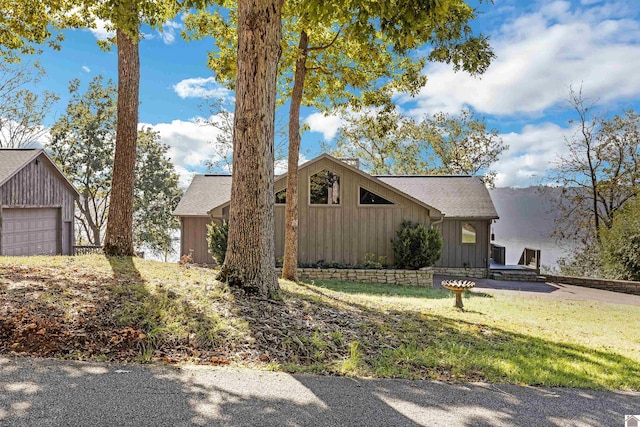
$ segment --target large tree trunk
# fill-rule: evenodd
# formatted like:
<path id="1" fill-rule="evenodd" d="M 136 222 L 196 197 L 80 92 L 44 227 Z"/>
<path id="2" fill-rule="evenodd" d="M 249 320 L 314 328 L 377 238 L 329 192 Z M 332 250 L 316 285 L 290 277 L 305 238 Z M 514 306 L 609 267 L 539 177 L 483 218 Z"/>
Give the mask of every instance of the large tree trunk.
<path id="1" fill-rule="evenodd" d="M 289 120 L 289 137 L 287 183 L 286 196 L 285 239 L 282 277 L 289 280 L 297 281 L 298 236 L 298 169 L 300 142 L 300 109 L 303 95 L 306 72 L 306 62 L 308 51 L 308 34 L 303 30 L 300 37 L 294 77 L 294 84 L 291 98 Z"/>
<path id="2" fill-rule="evenodd" d="M 113 170 L 112 185 L 104 250 L 107 255 L 124 256 L 134 256 L 132 225 L 133 209 L 134 178 L 136 155 L 140 70 L 138 45 L 137 40 L 132 40 L 129 35 L 118 29 L 116 35 L 118 54 L 118 80 L 117 125 L 116 144 Z"/>
<path id="3" fill-rule="evenodd" d="M 281 12 L 283 0 L 238 0 L 238 41 L 236 95 L 233 142 L 233 173 L 228 242 L 226 257 L 218 277 L 233 286 L 240 287 L 251 293 L 267 297 L 275 294 L 279 288 L 275 271 L 274 230 L 274 129 L 277 68 L 281 50 Z"/>

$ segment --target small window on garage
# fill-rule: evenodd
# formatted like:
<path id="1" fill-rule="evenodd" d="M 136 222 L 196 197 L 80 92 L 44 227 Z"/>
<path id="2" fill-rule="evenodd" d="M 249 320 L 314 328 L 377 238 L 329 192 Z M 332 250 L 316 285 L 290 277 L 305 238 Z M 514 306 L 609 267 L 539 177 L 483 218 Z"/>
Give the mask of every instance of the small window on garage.
<path id="1" fill-rule="evenodd" d="M 359 193 L 359 199 L 361 205 L 393 205 L 394 203 L 377 194 L 374 193 L 360 186 Z"/>
<path id="2" fill-rule="evenodd" d="M 470 223 L 464 222 L 462 224 L 462 243 L 465 244 L 476 244 L 476 229 L 474 225 Z"/>
<path id="3" fill-rule="evenodd" d="M 284 189 L 275 193 L 275 204 L 286 204 L 286 189 Z"/>
<path id="4" fill-rule="evenodd" d="M 309 185 L 310 195 L 309 200 L 311 205 L 340 205 L 340 176 L 329 170 L 323 170 L 311 176 Z"/>

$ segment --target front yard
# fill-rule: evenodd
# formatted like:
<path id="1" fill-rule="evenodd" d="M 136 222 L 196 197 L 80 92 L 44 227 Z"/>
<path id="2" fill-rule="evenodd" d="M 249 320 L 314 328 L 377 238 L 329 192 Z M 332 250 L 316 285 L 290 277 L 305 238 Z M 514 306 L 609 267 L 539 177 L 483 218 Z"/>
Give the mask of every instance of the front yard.
<path id="1" fill-rule="evenodd" d="M 266 369 L 373 377 L 503 382 L 534 385 L 640 390 L 640 307 L 580 301 L 555 301 L 517 296 L 472 294 L 465 298 L 465 313 L 453 308 L 453 296 L 446 290 L 319 281 L 314 285 L 283 282 L 280 300 L 269 301 L 248 297 L 213 280 L 216 272 L 204 268 L 94 255 L 77 257 L 0 258 L 0 353 L 65 358 L 164 363 L 235 364 Z"/>

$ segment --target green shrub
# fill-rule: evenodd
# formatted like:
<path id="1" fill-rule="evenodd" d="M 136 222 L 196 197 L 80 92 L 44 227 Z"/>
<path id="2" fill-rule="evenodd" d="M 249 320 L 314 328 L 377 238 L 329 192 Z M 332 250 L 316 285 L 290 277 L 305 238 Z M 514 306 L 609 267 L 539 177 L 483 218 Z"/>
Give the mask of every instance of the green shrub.
<path id="1" fill-rule="evenodd" d="M 406 220 L 401 223 L 400 229 L 396 233 L 396 239 L 392 240 L 392 245 L 394 250 L 395 262 L 397 268 L 416 269 L 432 266 L 441 258 L 443 242 L 438 229 L 429 228 L 422 224 L 412 224 L 410 221 Z"/>
<path id="2" fill-rule="evenodd" d="M 640 199 L 628 202 L 624 209 L 616 213 L 611 228 L 601 230 L 600 237 L 601 238 L 603 259 L 607 276 L 616 279 L 633 280 L 640 281 Z"/>
<path id="3" fill-rule="evenodd" d="M 208 230 L 207 240 L 208 242 L 209 251 L 213 256 L 218 265 L 222 265 L 224 263 L 227 247 L 229 225 L 227 221 L 223 221 L 220 226 L 213 222 L 207 226 Z"/>

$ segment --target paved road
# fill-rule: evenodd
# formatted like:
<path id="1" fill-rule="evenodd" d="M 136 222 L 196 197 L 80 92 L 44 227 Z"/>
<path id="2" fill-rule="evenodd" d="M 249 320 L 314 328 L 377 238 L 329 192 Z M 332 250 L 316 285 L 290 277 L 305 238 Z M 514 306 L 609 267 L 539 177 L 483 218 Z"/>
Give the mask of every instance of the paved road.
<path id="1" fill-rule="evenodd" d="M 397 380 L 366 380 L 337 377 L 306 376 L 248 370 L 196 367 L 176 368 L 128 366 L 20 358 L 0 358 L 0 426 L 194 426 L 207 425 L 242 426 L 543 426 L 623 426 L 625 414 L 640 414 L 640 392 L 607 392 L 558 388 L 540 388 L 478 383 L 468 384 Z"/>
<path id="2" fill-rule="evenodd" d="M 592 301 L 640 306 L 640 295 L 634 295 L 591 288 L 548 282 L 533 282 L 507 281 L 487 279 L 476 279 L 470 278 L 469 280 L 474 281 L 477 285 L 471 292 L 496 293 L 505 293 L 509 294 L 516 293 L 520 295 L 558 300 L 577 300 Z M 440 284 L 442 280 L 448 280 L 452 278 L 447 276 L 434 275 L 433 281 L 436 286 Z"/>

